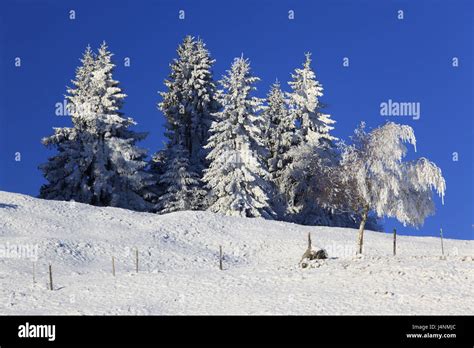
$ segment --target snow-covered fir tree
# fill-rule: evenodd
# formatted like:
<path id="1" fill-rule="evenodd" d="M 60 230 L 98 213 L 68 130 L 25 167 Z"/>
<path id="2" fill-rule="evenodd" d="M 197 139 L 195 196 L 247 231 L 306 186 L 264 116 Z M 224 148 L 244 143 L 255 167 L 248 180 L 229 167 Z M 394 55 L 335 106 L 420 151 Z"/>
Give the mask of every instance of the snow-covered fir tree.
<path id="1" fill-rule="evenodd" d="M 186 36 L 182 44 L 180 44 L 177 50 L 178 57 L 170 65 L 171 73 L 165 83 L 167 91 L 160 93 L 163 99 L 157 106 L 165 114 L 168 143 L 165 150 L 166 154 L 160 155 L 156 153 L 155 158 L 162 157 L 162 164 L 167 168 L 173 167 L 166 161 L 174 161 L 173 154 L 188 154 L 186 170 L 189 177 L 197 178 L 199 185 L 203 186 L 201 180 L 202 170 L 207 168 L 207 152 L 204 147 L 207 143 L 209 135 L 209 129 L 213 119 L 212 114 L 218 110 L 219 104 L 216 99 L 216 88 L 212 75 L 212 66 L 215 62 L 201 39 L 196 40 L 190 36 Z M 169 190 L 174 185 L 169 182 L 170 177 L 162 178 L 162 174 L 168 176 L 163 170 L 157 167 L 157 161 L 153 167 L 160 178 L 157 183 L 165 184 L 163 190 Z M 203 202 L 199 204 L 188 209 L 195 209 L 201 207 Z M 186 149 L 184 153 L 181 148 Z M 198 203 L 195 199 L 191 201 Z"/>
<path id="2" fill-rule="evenodd" d="M 266 142 L 269 153 L 268 164 L 269 171 L 274 179 L 280 177 L 280 172 L 291 160 L 288 156 L 288 152 L 295 143 L 296 139 L 295 134 L 295 122 L 288 109 L 284 94 L 280 86 L 278 81 L 273 84 L 267 97 L 267 105 L 261 117 L 268 120 L 267 127 L 265 133 Z"/>
<path id="3" fill-rule="evenodd" d="M 315 74 L 311 67 L 311 56 L 308 52 L 302 68 L 297 68 L 292 75 L 292 79 L 289 83 L 292 91 L 287 94 L 291 118 L 296 125 L 296 144 L 289 149 L 286 155 L 292 160 L 283 170 L 280 191 L 284 192 L 287 203 L 287 212 L 293 221 L 308 224 L 332 224 L 327 221 L 331 214 L 321 207 L 322 203 L 318 198 L 317 193 L 325 180 L 323 174 L 329 172 L 327 167 L 337 163 L 333 142 L 336 138 L 330 134 L 335 122 L 329 115 L 322 113 L 320 99 L 323 89 L 321 84 L 316 79 Z"/>
<path id="4" fill-rule="evenodd" d="M 317 225 L 332 225 L 330 214 L 325 208 L 325 198 L 326 188 L 331 186 L 330 177 L 331 168 L 335 163 L 332 155 L 325 149 L 313 144 L 301 143 L 289 151 L 292 161 L 282 172 L 281 183 L 282 191 L 286 193 L 288 213 L 288 219 L 302 224 Z"/>
<path id="5" fill-rule="evenodd" d="M 282 177 L 284 170 L 292 161 L 289 152 L 292 147 L 296 145 L 295 121 L 291 113 L 289 112 L 287 103 L 279 82 L 277 80 L 271 87 L 266 100 L 266 106 L 262 114 L 262 119 L 265 120 L 264 135 L 265 145 L 268 151 L 268 170 L 275 189 L 273 205 L 280 215 L 285 213 L 286 209 L 286 201 L 283 188 Z"/>
<path id="6" fill-rule="evenodd" d="M 260 79 L 251 74 L 249 61 L 242 57 L 235 59 L 230 69 L 220 82 L 223 89 L 220 101 L 224 108 L 219 112 L 215 113 L 216 120 L 211 127 L 211 135 L 206 148 L 210 150 L 208 157 L 210 164 L 209 169 L 205 171 L 204 180 L 211 191 L 212 199 L 210 210 L 228 215 L 251 217 L 273 217 L 274 213 L 270 205 L 267 192 L 271 192 L 271 186 L 261 150 L 263 143 L 261 136 L 261 129 L 255 125 L 259 124 L 258 115 L 262 105 L 262 100 L 253 96 L 252 92 L 256 89 L 254 85 Z"/>
<path id="7" fill-rule="evenodd" d="M 148 189 L 151 193 L 148 200 L 154 205 L 152 211 L 157 212 L 158 210 L 157 203 L 160 196 L 164 194 L 166 187 L 158 181 L 165 172 L 165 165 L 166 151 L 162 150 L 155 153 L 151 157 L 149 164 L 148 172 L 154 177 L 154 181 L 152 185 Z M 166 144 L 163 145 L 166 147 Z"/>
<path id="8" fill-rule="evenodd" d="M 189 170 L 189 152 L 181 145 L 179 144 L 169 148 L 165 153 L 165 157 L 163 172 L 160 178 L 160 183 L 162 187 L 166 188 L 164 194 L 159 197 L 157 208 L 160 213 L 167 213 L 184 210 L 200 210 L 207 192 L 200 187 L 199 178 L 197 174 Z"/>
<path id="9" fill-rule="evenodd" d="M 207 157 L 208 151 L 205 149 L 210 135 L 209 131 L 214 118 L 213 114 L 219 110 L 220 106 L 217 95 L 217 89 L 213 78 L 212 67 L 215 62 L 211 57 L 209 52 L 204 42 L 200 39 L 197 39 L 196 44 L 192 74 L 190 84 L 193 88 L 192 98 L 191 119 L 191 164 L 196 165 L 199 173 L 208 166 Z"/>
<path id="10" fill-rule="evenodd" d="M 335 128 L 331 125 L 336 122 L 331 119 L 329 115 L 321 112 L 321 105 L 319 99 L 323 94 L 323 87 L 317 80 L 314 72 L 311 67 L 311 54 L 307 52 L 305 61 L 302 68 L 297 68 L 292 75 L 292 79 L 289 83 L 292 90 L 288 95 L 290 111 L 293 115 L 293 119 L 297 120 L 298 124 L 298 135 L 300 143 L 308 144 L 308 143 L 320 145 L 322 143 L 331 141 L 336 139 L 329 132 Z"/>
<path id="11" fill-rule="evenodd" d="M 142 211 L 148 210 L 150 206 L 143 197 L 147 195 L 147 188 L 152 182 L 152 176 L 144 171 L 147 166 L 145 150 L 137 147 L 136 143 L 146 137 L 146 133 L 136 133 L 128 128 L 136 123 L 130 118 L 125 117 L 120 111 L 125 95 L 119 86 L 119 82 L 113 79 L 113 72 L 115 65 L 111 62 L 112 55 L 104 42 L 95 56 L 88 46 L 82 59 L 82 66 L 77 69 L 73 87 L 68 89 L 68 104 L 73 126 L 54 129 L 54 135 L 42 139 L 43 144 L 57 149 L 58 153 L 40 167 L 48 183 L 41 187 L 40 197 L 48 199 L 69 200 L 101 206 L 113 206 Z"/>
<path id="12" fill-rule="evenodd" d="M 206 154 L 203 149 L 207 142 L 209 134 L 209 129 L 213 119 L 212 113 L 218 111 L 219 105 L 216 99 L 216 87 L 212 75 L 212 66 L 216 60 L 211 59 L 210 54 L 202 40 L 196 40 L 190 36 L 186 36 L 183 42 L 177 49 L 178 56 L 170 66 L 171 72 L 165 83 L 167 91 L 159 93 L 163 99 L 158 105 L 159 109 L 164 113 L 167 121 L 167 136 L 169 140 L 169 145 L 180 144 L 189 151 L 191 165 L 196 167 L 199 172 L 206 167 Z"/>

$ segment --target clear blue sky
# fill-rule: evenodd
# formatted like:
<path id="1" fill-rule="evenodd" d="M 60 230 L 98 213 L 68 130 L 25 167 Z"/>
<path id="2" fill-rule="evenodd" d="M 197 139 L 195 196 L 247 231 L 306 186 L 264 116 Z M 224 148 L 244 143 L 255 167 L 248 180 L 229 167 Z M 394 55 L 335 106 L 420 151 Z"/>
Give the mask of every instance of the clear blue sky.
<path id="1" fill-rule="evenodd" d="M 176 48 L 186 34 L 202 37 L 216 61 L 214 70 L 216 79 L 220 78 L 235 57 L 243 54 L 251 59 L 253 72 L 263 80 L 258 85 L 258 95 L 264 97 L 270 85 L 277 77 L 286 89 L 291 72 L 302 64 L 305 51 L 313 52 L 313 66 L 326 91 L 322 101 L 328 105 L 327 110 L 337 122 L 334 135 L 346 139 L 362 119 L 371 127 L 383 124 L 388 118 L 380 115 L 380 103 L 388 100 L 421 103 L 421 116 L 418 121 L 407 117 L 388 117 L 393 121 L 413 126 L 418 142 L 418 156 L 426 156 L 440 166 L 447 181 L 447 193 L 444 206 L 436 198 L 437 214 L 427 219 L 421 230 L 405 228 L 391 219 L 385 221 L 386 231 L 396 226 L 400 234 L 437 235 L 441 226 L 447 238 L 473 239 L 473 74 L 473 2 L 468 0 L 387 1 L 337 0 L 239 1 L 181 0 L 96 1 L 84 0 L 52 1 L 3 0 L 0 5 L 0 189 L 36 195 L 44 180 L 37 166 L 54 153 L 41 145 L 40 139 L 52 133 L 52 128 L 70 125 L 69 118 L 55 116 L 55 103 L 61 102 L 87 43 L 96 48 L 104 39 L 108 42 L 118 65 L 115 75 L 128 97 L 123 111 L 138 122 L 137 130 L 150 132 L 148 139 L 140 144 L 153 152 L 161 148 L 163 143 L 163 116 L 156 108 L 163 82 L 169 71 L 168 64 L 175 55 Z M 124 57 L 131 57 L 131 67 L 123 67 Z M 452 68 L 452 57 L 459 57 L 459 67 Z M 350 58 L 350 67 L 342 67 L 343 57 Z M 69 10 L 76 10 L 76 20 L 69 20 Z M 288 10 L 295 10 L 295 20 L 288 20 Z M 399 20 L 396 14 L 399 9 L 404 10 L 404 20 Z M 15 57 L 21 57 L 21 68 L 14 67 Z M 181 9 L 185 11 L 185 20 L 180 20 L 177 14 Z M 452 152 L 459 152 L 459 161 L 452 161 Z M 21 162 L 14 160 L 15 152 L 21 152 Z"/>

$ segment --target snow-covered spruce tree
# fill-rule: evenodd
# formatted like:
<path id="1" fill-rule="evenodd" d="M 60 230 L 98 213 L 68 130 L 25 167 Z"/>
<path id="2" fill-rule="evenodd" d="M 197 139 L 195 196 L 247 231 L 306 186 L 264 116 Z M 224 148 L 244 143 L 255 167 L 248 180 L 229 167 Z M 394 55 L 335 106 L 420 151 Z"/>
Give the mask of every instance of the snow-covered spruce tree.
<path id="1" fill-rule="evenodd" d="M 165 153 L 168 158 L 164 161 L 165 165 L 163 169 L 163 173 L 160 177 L 160 184 L 167 189 L 160 197 L 158 201 L 157 208 L 161 213 L 167 213 L 184 210 L 198 210 L 202 208 L 201 206 L 206 193 L 200 186 L 199 178 L 195 173 L 189 170 L 189 152 L 180 144 L 169 148 Z"/>
<path id="2" fill-rule="evenodd" d="M 329 132 L 335 128 L 331 125 L 336 122 L 331 119 L 329 115 L 321 112 L 321 105 L 319 99 L 323 94 L 323 87 L 316 79 L 315 74 L 311 67 L 311 54 L 307 52 L 305 61 L 302 68 L 297 68 L 292 76 L 292 80 L 289 84 L 292 90 L 288 95 L 290 110 L 294 119 L 298 122 L 299 126 L 297 132 L 299 138 L 299 142 L 305 144 L 315 144 L 319 146 L 324 143 L 336 140 Z"/>
<path id="3" fill-rule="evenodd" d="M 201 175 L 202 170 L 208 167 L 207 155 L 208 151 L 205 149 L 210 135 L 209 131 L 214 119 L 213 114 L 220 110 L 220 103 L 218 102 L 217 89 L 213 78 L 212 67 L 215 62 L 211 57 L 209 52 L 204 42 L 200 39 L 196 41 L 195 60 L 193 67 L 192 77 L 190 83 L 193 87 L 193 94 L 191 113 L 191 164 L 196 166 L 199 174 Z"/>
<path id="4" fill-rule="evenodd" d="M 271 87 L 266 100 L 266 106 L 261 116 L 265 121 L 264 134 L 265 145 L 268 151 L 268 169 L 270 176 L 275 188 L 274 199 L 274 208 L 280 215 L 286 213 L 286 203 L 285 194 L 283 189 L 282 176 L 285 168 L 290 164 L 292 160 L 289 155 L 289 151 L 292 146 L 296 145 L 295 124 L 293 117 L 289 112 L 287 104 L 282 90 L 277 80 Z"/>
<path id="5" fill-rule="evenodd" d="M 290 215 L 290 220 L 301 224 L 312 225 L 322 225 L 329 226 L 333 225 L 332 216 L 330 212 L 330 207 L 327 203 L 326 198 L 327 188 L 331 186 L 331 177 L 332 169 L 335 164 L 333 154 L 327 151 L 324 147 L 320 147 L 313 144 L 302 143 L 290 150 L 293 161 L 283 172 L 281 177 L 282 189 L 288 198 L 288 207 Z"/>
<path id="6" fill-rule="evenodd" d="M 44 145 L 57 148 L 58 154 L 50 158 L 47 163 L 39 166 L 48 182 L 40 188 L 40 197 L 48 199 L 69 200 L 100 206 L 113 206 L 142 211 L 148 210 L 150 206 L 143 197 L 147 195 L 147 187 L 152 183 L 150 174 L 146 173 L 146 151 L 137 147 L 136 143 L 146 137 L 146 133 L 136 133 L 128 128 L 136 123 L 130 118 L 125 118 L 120 111 L 125 96 L 112 76 L 115 65 L 111 61 L 112 54 L 103 42 L 96 57 L 88 47 L 82 59 L 82 66 L 77 69 L 73 88 L 69 88 L 67 99 L 73 127 L 55 128 L 55 134 L 42 140 Z"/>
<path id="7" fill-rule="evenodd" d="M 289 84 L 292 90 L 287 96 L 290 108 L 290 117 L 296 125 L 296 145 L 292 146 L 285 155 L 292 160 L 284 168 L 282 174 L 283 178 L 281 190 L 285 195 L 288 204 L 287 213 L 293 221 L 306 224 L 314 224 L 331 225 L 330 213 L 323 208 L 321 199 L 318 195 L 319 189 L 326 181 L 323 175 L 329 170 L 325 167 L 337 164 L 333 142 L 336 138 L 330 134 L 335 122 L 330 116 L 321 112 L 321 104 L 319 99 L 323 94 L 323 88 L 317 80 L 311 66 L 311 56 L 308 52 L 302 68 L 296 69 Z"/>
<path id="8" fill-rule="evenodd" d="M 168 142 L 162 154 L 155 154 L 154 158 L 161 158 L 161 165 L 167 168 L 174 167 L 166 161 L 174 161 L 173 155 L 178 153 L 182 155 L 188 154 L 186 169 L 188 177 L 197 178 L 199 186 L 203 187 L 201 179 L 203 169 L 207 168 L 206 151 L 204 147 L 207 143 L 209 135 L 209 129 L 213 119 L 212 114 L 218 110 L 219 105 L 216 99 L 216 89 L 211 70 L 215 61 L 211 59 L 210 54 L 202 40 L 196 40 L 190 36 L 186 36 L 182 44 L 180 44 L 177 50 L 178 57 L 170 64 L 171 72 L 165 83 L 167 91 L 160 93 L 163 99 L 157 106 L 164 114 L 166 119 L 166 135 Z M 163 168 L 159 168 L 160 163 L 155 162 L 152 167 L 159 178 L 157 187 L 161 183 L 165 191 L 170 190 L 179 183 L 172 184 L 168 175 Z M 188 208 L 195 210 L 202 206 L 202 202 L 192 199 L 197 205 Z M 158 206 L 164 207 L 163 199 Z M 184 162 L 178 160 L 175 164 Z M 168 199 L 172 198 L 167 194 Z"/>
<path id="9" fill-rule="evenodd" d="M 212 200 L 210 210 L 228 215 L 248 217 L 261 217 L 271 218 L 274 214 L 269 202 L 267 192 L 271 192 L 268 172 L 265 165 L 265 160 L 261 154 L 262 141 L 260 128 L 256 126 L 258 119 L 257 114 L 261 108 L 262 100 L 251 95 L 252 91 L 256 89 L 253 85 L 260 79 L 251 75 L 249 61 L 243 57 L 235 59 L 230 69 L 220 82 L 223 88 L 220 101 L 223 106 L 222 111 L 215 113 L 216 120 L 211 127 L 211 135 L 206 148 L 210 150 L 208 157 L 210 165 L 203 178 L 211 192 Z"/>
<path id="10" fill-rule="evenodd" d="M 153 184 L 147 189 L 152 193 L 147 200 L 151 202 L 153 206 L 152 211 L 154 212 L 158 212 L 157 204 L 159 197 L 163 195 L 166 189 L 165 185 L 161 184 L 159 180 L 164 173 L 165 169 L 166 150 L 161 150 L 152 155 L 149 164 L 148 172 L 153 176 L 154 180 Z"/>
<path id="11" fill-rule="evenodd" d="M 366 132 L 364 122 L 357 128 L 353 137 L 353 144 L 344 146 L 339 174 L 340 176 L 337 195 L 339 196 L 341 205 L 349 206 L 360 214 L 361 218 L 357 243 L 357 252 L 362 254 L 363 240 L 363 234 L 368 214 L 371 210 L 379 217 L 393 217 L 405 225 L 407 224 L 417 227 L 423 224 L 426 217 L 433 214 L 435 209 L 433 204 L 432 189 L 436 190 L 440 197 L 444 198 L 446 187 L 445 181 L 440 170 L 435 164 L 424 158 L 408 162 L 402 161 L 408 151 L 404 143 L 412 144 L 416 150 L 416 140 L 413 130 L 410 126 L 389 122 L 369 133 Z"/>
<path id="12" fill-rule="evenodd" d="M 202 40 L 196 40 L 190 36 L 186 36 L 182 44 L 180 44 L 177 50 L 178 57 L 170 64 L 171 72 L 165 83 L 167 91 L 159 93 L 163 99 L 158 105 L 159 109 L 164 113 L 167 121 L 167 136 L 169 140 L 169 145 L 180 144 L 189 152 L 191 165 L 199 172 L 206 167 L 206 154 L 202 149 L 207 143 L 209 132 L 209 128 L 213 120 L 212 113 L 218 111 L 219 105 L 216 99 L 216 89 L 211 70 L 215 60 L 211 59 L 210 54 Z"/>
<path id="13" fill-rule="evenodd" d="M 184 86 L 186 82 L 186 78 L 191 75 L 191 62 L 194 51 L 194 40 L 188 35 L 177 49 L 178 58 L 173 60 L 170 66 L 171 71 L 168 79 L 164 81 L 167 91 L 158 93 L 162 96 L 162 101 L 157 105 L 159 110 L 163 112 L 166 119 L 166 130 L 165 135 L 168 139 L 168 146 L 180 144 L 189 149 L 191 145 L 190 142 L 190 118 L 181 102 L 183 95 Z"/>

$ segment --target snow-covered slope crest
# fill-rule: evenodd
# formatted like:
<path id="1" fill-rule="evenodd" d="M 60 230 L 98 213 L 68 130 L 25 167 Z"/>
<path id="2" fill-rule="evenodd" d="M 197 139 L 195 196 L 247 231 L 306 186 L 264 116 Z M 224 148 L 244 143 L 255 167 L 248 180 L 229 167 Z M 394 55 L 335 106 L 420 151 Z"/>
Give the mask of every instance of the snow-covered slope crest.
<path id="1" fill-rule="evenodd" d="M 366 231 L 363 256 L 355 257 L 356 230 L 340 228 L 313 227 L 259 219 L 228 217 L 208 212 L 183 212 L 161 215 L 134 212 L 116 208 L 102 208 L 71 202 L 49 201 L 7 192 L 0 192 L 0 314 L 472 314 L 474 310 L 472 295 L 474 274 L 472 261 L 473 241 L 444 239 L 445 258 L 441 258 L 441 246 L 439 238 L 397 236 L 397 257 L 392 255 L 392 234 Z M 313 244 L 326 249 L 330 257 L 307 269 L 298 268 L 298 261 L 305 250 L 308 231 L 312 234 Z M 53 269 L 53 291 L 48 290 L 48 263 Z M 219 270 L 219 245 L 224 250 L 223 270 Z M 116 276 L 112 276 L 112 255 L 115 260 Z M 135 271 L 137 249 L 139 273 Z"/>

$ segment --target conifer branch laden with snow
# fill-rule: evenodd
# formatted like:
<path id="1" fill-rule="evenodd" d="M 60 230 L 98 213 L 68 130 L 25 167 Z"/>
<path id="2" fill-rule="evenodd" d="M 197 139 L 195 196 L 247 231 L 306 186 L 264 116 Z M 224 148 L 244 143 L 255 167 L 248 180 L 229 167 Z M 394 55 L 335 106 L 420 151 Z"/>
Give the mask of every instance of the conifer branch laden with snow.
<path id="1" fill-rule="evenodd" d="M 405 225 L 411 225 L 417 227 L 423 224 L 426 217 L 433 214 L 435 210 L 432 194 L 433 189 L 444 200 L 446 185 L 440 169 L 436 165 L 425 158 L 421 158 L 415 161 L 406 162 L 402 161 L 407 152 L 406 143 L 413 145 L 416 152 L 416 140 L 413 130 L 410 126 L 389 122 L 369 133 L 365 131 L 364 122 L 357 128 L 353 137 L 353 145 L 342 145 L 342 156 L 338 179 L 341 184 L 338 188 L 339 202 L 342 206 L 347 206 L 360 214 L 362 219 L 360 224 L 357 245 L 358 254 L 362 252 L 364 228 L 369 212 L 373 211 L 378 217 L 393 217 Z"/>

